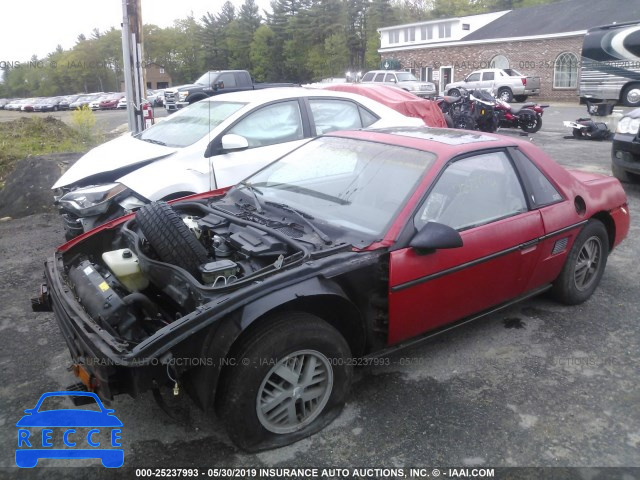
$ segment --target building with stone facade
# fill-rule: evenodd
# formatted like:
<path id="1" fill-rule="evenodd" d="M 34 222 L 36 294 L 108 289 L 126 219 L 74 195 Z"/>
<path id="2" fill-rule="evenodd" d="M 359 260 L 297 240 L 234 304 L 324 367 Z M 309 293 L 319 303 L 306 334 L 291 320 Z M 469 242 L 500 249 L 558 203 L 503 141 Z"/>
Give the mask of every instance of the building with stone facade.
<path id="1" fill-rule="evenodd" d="M 446 18 L 383 28 L 379 29 L 381 45 L 379 50 L 383 65 L 387 59 L 399 62 L 403 69 L 412 71 L 419 79 L 435 82 L 441 93 L 445 84 L 461 80 L 473 71 L 482 68 L 511 68 L 529 76 L 539 76 L 541 80 L 541 92 L 540 99 L 577 101 L 582 42 L 588 28 L 640 19 L 640 0 L 565 0 L 559 2 L 531 7 L 470 16 Z"/>

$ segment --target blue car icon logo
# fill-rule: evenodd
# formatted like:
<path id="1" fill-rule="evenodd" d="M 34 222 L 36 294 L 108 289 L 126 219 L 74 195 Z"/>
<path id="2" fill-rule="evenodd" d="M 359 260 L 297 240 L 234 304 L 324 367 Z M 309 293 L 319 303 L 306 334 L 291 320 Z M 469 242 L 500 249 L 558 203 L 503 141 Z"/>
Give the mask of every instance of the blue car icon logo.
<path id="1" fill-rule="evenodd" d="M 15 461 L 17 466 L 23 468 L 32 468 L 36 466 L 39 459 L 100 459 L 105 468 L 120 468 L 124 462 L 124 452 L 120 445 L 122 423 L 114 414 L 114 410 L 105 408 L 96 393 L 76 391 L 62 391 L 60 392 L 49 392 L 42 395 L 34 408 L 25 410 L 26 415 L 17 422 L 18 432 L 18 447 L 15 452 Z M 100 410 L 70 409 L 64 408 L 50 409 L 43 408 L 43 402 L 50 402 L 66 396 L 71 397 L 91 397 L 91 399 L 83 399 L 83 403 L 91 403 L 92 398 Z"/>

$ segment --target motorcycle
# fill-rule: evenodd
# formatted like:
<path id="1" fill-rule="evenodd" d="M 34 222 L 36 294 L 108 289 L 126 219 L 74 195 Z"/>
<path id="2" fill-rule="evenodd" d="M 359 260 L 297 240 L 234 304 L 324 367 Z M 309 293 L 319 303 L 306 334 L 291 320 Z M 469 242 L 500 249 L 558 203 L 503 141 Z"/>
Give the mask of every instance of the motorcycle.
<path id="1" fill-rule="evenodd" d="M 500 128 L 519 128 L 528 133 L 534 133 L 540 130 L 542 123 L 542 117 L 543 111 L 550 105 L 540 105 L 533 102 L 529 102 L 518 105 L 512 105 L 498 98 L 496 100 L 496 111 L 498 115 Z"/>
<path id="2" fill-rule="evenodd" d="M 580 118 L 575 121 L 563 121 L 564 126 L 572 129 L 572 134 L 574 138 L 579 139 L 602 140 L 606 140 L 610 138 L 612 134 L 606 123 L 593 121 L 591 118 Z"/>
<path id="3" fill-rule="evenodd" d="M 486 92 L 478 91 L 469 92 L 464 89 L 460 89 L 461 97 L 446 96 L 437 98 L 436 101 L 443 113 L 448 126 L 452 128 L 493 132 L 497 131 L 498 123 L 494 108 L 495 100 L 491 95 Z"/>

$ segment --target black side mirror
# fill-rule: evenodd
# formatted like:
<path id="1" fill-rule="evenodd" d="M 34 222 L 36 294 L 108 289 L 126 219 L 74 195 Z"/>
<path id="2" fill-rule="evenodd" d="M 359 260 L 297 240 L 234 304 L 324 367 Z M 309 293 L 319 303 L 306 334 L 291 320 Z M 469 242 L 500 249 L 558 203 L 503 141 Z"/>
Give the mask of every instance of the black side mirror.
<path id="1" fill-rule="evenodd" d="M 461 236 L 456 230 L 446 225 L 434 222 L 429 222 L 423 226 L 421 230 L 416 233 L 408 245 L 413 248 L 420 254 L 430 253 L 438 249 L 445 249 L 463 247 L 463 242 Z"/>

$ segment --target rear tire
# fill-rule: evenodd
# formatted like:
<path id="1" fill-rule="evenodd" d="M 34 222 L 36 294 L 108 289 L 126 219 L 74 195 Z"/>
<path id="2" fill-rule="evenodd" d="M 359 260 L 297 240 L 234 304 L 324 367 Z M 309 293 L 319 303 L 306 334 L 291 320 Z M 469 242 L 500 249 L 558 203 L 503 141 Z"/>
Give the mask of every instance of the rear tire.
<path id="1" fill-rule="evenodd" d="M 503 87 L 498 90 L 498 98 L 507 103 L 512 102 L 513 98 L 512 90 L 506 87 Z"/>
<path id="2" fill-rule="evenodd" d="M 528 121 L 521 126 L 522 130 L 528 133 L 535 133 L 539 131 L 542 126 L 542 119 L 540 115 L 535 115 Z"/>
<path id="3" fill-rule="evenodd" d="M 515 95 L 514 98 L 516 102 L 518 102 L 522 103 L 526 101 L 528 97 L 527 95 Z"/>
<path id="4" fill-rule="evenodd" d="M 460 97 L 461 95 L 460 91 L 459 90 L 454 88 L 448 91 L 448 95 L 451 96 Z"/>
<path id="5" fill-rule="evenodd" d="M 607 230 L 603 223 L 595 219 L 590 219 L 578 235 L 570 251 L 560 276 L 555 281 L 552 288 L 552 295 L 559 301 L 568 305 L 576 305 L 584 302 L 592 295 L 599 283 L 603 274 L 606 264 L 609 251 L 609 242 Z"/>
<path id="6" fill-rule="evenodd" d="M 318 432 L 334 419 L 342 409 L 352 381 L 352 367 L 348 360 L 351 356 L 350 348 L 342 335 L 324 320 L 305 312 L 284 312 L 269 320 L 265 320 L 234 350 L 236 363 L 225 370 L 218 412 L 232 440 L 243 449 L 253 452 L 287 445 Z"/>
<path id="7" fill-rule="evenodd" d="M 136 214 L 136 219 L 145 237 L 162 261 L 183 268 L 196 278 L 200 278 L 198 267 L 207 261 L 208 254 L 205 248 L 189 229 L 180 216 L 167 202 L 153 202 L 142 207 Z"/>

